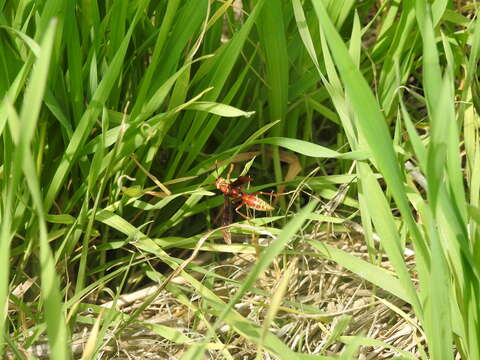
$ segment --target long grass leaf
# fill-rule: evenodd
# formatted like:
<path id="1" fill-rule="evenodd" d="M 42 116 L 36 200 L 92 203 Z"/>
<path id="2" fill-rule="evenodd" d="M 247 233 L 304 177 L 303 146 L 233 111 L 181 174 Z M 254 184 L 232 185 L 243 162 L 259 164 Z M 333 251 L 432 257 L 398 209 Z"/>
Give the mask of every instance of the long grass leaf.
<path id="1" fill-rule="evenodd" d="M 55 198 L 63 185 L 64 180 L 82 149 L 89 133 L 95 122 L 97 117 L 101 110 L 101 104 L 104 104 L 108 96 L 112 90 L 116 80 L 120 74 L 127 50 L 133 31 L 142 12 L 147 4 L 147 1 L 139 3 L 134 20 L 113 59 L 104 77 L 101 81 L 94 95 L 91 103 L 82 117 L 73 135 L 62 159 L 55 172 L 45 197 L 45 206 L 48 212 Z"/>
<path id="2" fill-rule="evenodd" d="M 390 135 L 383 116 L 368 84 L 363 76 L 354 65 L 339 35 L 336 31 L 321 2 L 314 1 L 313 5 L 321 27 L 324 31 L 347 92 L 350 101 L 358 119 L 358 125 L 368 144 L 375 162 L 382 173 L 388 186 L 411 233 L 419 260 L 418 262 L 421 279 L 426 280 L 428 267 L 430 262 L 427 248 L 423 238 L 413 218 L 403 184 L 403 175 L 400 170 L 392 144 Z"/>
<path id="3" fill-rule="evenodd" d="M 47 31 L 41 47 L 41 54 L 32 74 L 32 79 L 26 91 L 25 100 L 21 115 L 22 123 L 30 130 L 22 132 L 19 139 L 19 148 L 18 153 L 22 154 L 19 164 L 23 163 L 23 168 L 27 182 L 33 201 L 34 207 L 37 213 L 37 217 L 40 247 L 42 297 L 45 308 L 45 316 L 49 341 L 53 359 L 70 359 L 70 352 L 68 346 L 68 334 L 64 316 L 60 290 L 60 283 L 56 273 L 52 254 L 49 245 L 42 198 L 39 181 L 36 173 L 32 154 L 29 148 L 39 115 L 39 111 L 45 89 L 55 34 L 56 23 L 53 21 Z"/>

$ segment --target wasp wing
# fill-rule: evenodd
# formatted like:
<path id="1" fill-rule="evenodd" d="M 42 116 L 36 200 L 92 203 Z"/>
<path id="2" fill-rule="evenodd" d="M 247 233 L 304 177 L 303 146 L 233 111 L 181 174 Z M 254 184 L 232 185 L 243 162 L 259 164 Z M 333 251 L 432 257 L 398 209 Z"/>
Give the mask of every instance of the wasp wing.
<path id="1" fill-rule="evenodd" d="M 240 187 L 245 184 L 253 180 L 249 177 L 245 176 L 239 176 L 235 181 L 231 183 L 231 187 Z"/>

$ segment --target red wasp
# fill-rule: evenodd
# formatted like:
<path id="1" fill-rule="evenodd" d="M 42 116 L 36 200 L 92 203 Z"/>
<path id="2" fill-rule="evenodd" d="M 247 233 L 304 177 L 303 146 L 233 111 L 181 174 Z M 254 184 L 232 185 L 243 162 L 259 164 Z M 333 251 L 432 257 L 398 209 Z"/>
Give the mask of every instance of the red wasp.
<path id="1" fill-rule="evenodd" d="M 240 208 L 244 206 L 260 211 L 270 211 L 274 209 L 270 204 L 257 196 L 258 195 L 266 195 L 275 196 L 278 194 L 261 192 L 247 193 L 243 191 L 243 185 L 251 181 L 252 179 L 246 176 L 239 176 L 235 181 L 231 182 L 230 177 L 233 167 L 232 165 L 226 179 L 222 177 L 218 177 L 215 182 L 216 187 L 224 194 L 224 201 L 222 225 L 223 226 L 229 225 L 232 221 L 232 214 L 230 210 L 230 203 L 240 203 L 235 209 L 236 212 L 245 219 L 249 220 L 248 216 L 240 212 Z M 224 238 L 227 243 L 231 244 L 231 236 L 228 231 L 224 231 Z"/>

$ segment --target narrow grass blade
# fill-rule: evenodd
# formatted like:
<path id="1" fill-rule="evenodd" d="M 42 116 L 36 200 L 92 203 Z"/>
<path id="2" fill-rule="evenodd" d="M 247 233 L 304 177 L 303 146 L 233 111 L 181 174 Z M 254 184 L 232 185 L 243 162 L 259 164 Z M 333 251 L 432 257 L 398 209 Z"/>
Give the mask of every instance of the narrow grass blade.
<path id="1" fill-rule="evenodd" d="M 50 347 L 52 354 L 52 359 L 68 359 L 70 355 L 68 344 L 68 333 L 65 321 L 60 291 L 60 283 L 55 270 L 55 265 L 49 244 L 42 196 L 30 146 L 34 133 L 47 81 L 49 65 L 55 36 L 56 23 L 52 20 L 42 43 L 40 56 L 32 74 L 31 80 L 27 89 L 21 115 L 21 122 L 26 129 L 18 134 L 18 145 L 15 151 L 15 162 L 18 169 L 23 169 L 28 188 L 33 201 L 33 206 L 38 218 L 32 223 L 39 227 L 33 231 L 39 234 L 41 273 L 41 292 L 44 308 Z M 15 184 L 18 179 L 11 182 Z M 18 176 L 19 170 L 15 170 Z M 10 253 L 7 248 L 6 254 Z M 8 270 L 5 275 L 8 277 Z"/>
<path id="2" fill-rule="evenodd" d="M 396 203 L 412 236 L 418 258 L 419 272 L 421 280 L 427 280 L 427 270 L 430 262 L 429 253 L 423 238 L 413 218 L 403 183 L 404 176 L 400 170 L 385 120 L 367 82 L 352 61 L 342 40 L 333 25 L 322 3 L 314 0 L 313 5 L 321 27 L 324 32 L 340 74 L 353 109 L 357 115 L 359 127 L 367 143 L 375 162 L 382 173 Z"/>
<path id="3" fill-rule="evenodd" d="M 261 0 L 256 3 L 254 10 L 251 13 L 239 32 L 235 34 L 215 60 L 215 65 L 216 70 L 211 77 L 203 81 L 201 86 L 204 88 L 211 86 L 215 88 L 207 94 L 204 101 L 216 101 L 221 92 L 230 73 L 239 56 L 244 45 L 247 40 L 247 37 L 260 13 L 266 0 Z M 218 119 L 206 119 L 205 115 L 201 114 L 195 117 L 192 126 L 184 140 L 185 143 L 190 145 L 190 149 L 178 171 L 179 174 L 184 174 L 198 155 L 213 131 Z M 178 164 L 180 160 L 184 155 L 183 151 L 177 153 L 174 163 Z M 167 178 L 171 176 L 173 171 L 177 171 L 176 166 L 173 166 Z M 200 128 L 202 130 L 199 134 Z"/>
<path id="4" fill-rule="evenodd" d="M 66 177 L 83 147 L 87 137 L 96 120 L 97 116 L 101 111 L 101 104 L 104 104 L 108 96 L 111 92 L 116 81 L 121 72 L 122 66 L 131 37 L 138 20 L 144 9 L 147 4 L 144 0 L 143 2 L 139 3 L 134 20 L 131 25 L 104 77 L 101 81 L 94 95 L 91 103 L 81 119 L 72 137 L 63 157 L 61 162 L 56 170 L 45 197 L 45 207 L 48 211 L 61 188 Z"/>

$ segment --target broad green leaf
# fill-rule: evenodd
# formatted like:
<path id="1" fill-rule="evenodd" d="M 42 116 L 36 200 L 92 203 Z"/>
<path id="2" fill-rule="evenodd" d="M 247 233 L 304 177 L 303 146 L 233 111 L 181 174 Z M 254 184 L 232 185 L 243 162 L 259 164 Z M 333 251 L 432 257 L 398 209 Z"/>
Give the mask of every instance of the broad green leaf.
<path id="1" fill-rule="evenodd" d="M 186 107 L 186 110 L 198 110 L 225 117 L 240 117 L 238 116 L 248 117 L 252 116 L 255 112 L 249 112 L 243 111 L 232 106 L 219 103 L 211 102 L 202 102 L 198 101 L 193 103 Z"/>
<path id="2" fill-rule="evenodd" d="M 257 143 L 262 143 L 276 145 L 280 147 L 288 149 L 307 156 L 321 158 L 337 158 L 353 160 L 363 160 L 368 159 L 369 155 L 368 153 L 361 151 L 354 151 L 347 153 L 340 153 L 330 149 L 307 141 L 290 138 L 274 137 L 254 141 Z"/>

